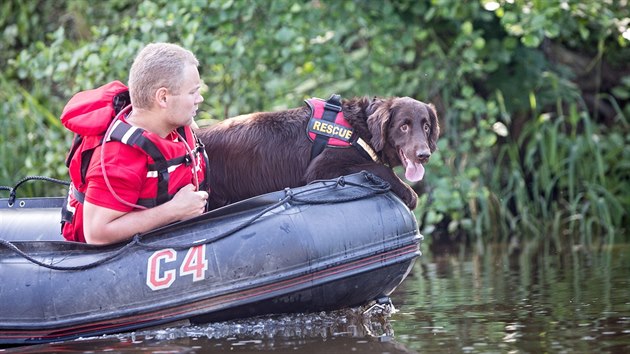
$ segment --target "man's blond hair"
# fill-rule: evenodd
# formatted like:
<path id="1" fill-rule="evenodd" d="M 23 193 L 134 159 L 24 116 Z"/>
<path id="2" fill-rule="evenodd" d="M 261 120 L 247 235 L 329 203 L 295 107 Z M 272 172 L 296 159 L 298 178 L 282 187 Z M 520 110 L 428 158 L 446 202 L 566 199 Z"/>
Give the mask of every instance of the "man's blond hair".
<path id="1" fill-rule="evenodd" d="M 175 44 L 167 43 L 151 43 L 146 46 L 139 52 L 132 65 L 130 71 L 128 84 L 132 106 L 141 109 L 150 109 L 153 103 L 155 93 L 159 88 L 164 87 L 168 89 L 172 94 L 179 94 L 183 80 L 183 72 L 187 64 L 198 66 L 200 64 L 193 53 Z"/>

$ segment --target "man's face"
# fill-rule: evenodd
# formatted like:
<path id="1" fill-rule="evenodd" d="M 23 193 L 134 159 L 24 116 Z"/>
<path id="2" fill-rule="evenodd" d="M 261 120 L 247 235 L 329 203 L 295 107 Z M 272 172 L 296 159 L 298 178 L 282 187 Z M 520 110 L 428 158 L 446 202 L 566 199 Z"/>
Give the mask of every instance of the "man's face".
<path id="1" fill-rule="evenodd" d="M 199 104 L 204 101 L 200 93 L 201 87 L 202 85 L 198 70 L 196 66 L 189 64 L 184 68 L 183 75 L 184 75 L 182 84 L 179 91 L 175 93 L 169 93 L 168 102 L 169 100 L 169 116 L 168 118 L 171 124 L 178 127 L 192 124 L 193 119 L 196 114 Z"/>

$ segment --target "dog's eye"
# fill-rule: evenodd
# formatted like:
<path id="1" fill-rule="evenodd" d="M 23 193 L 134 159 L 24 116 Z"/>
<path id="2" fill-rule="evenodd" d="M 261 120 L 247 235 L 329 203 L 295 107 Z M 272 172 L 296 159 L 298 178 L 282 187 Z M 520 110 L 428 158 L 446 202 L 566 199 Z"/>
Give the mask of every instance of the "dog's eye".
<path id="1" fill-rule="evenodd" d="M 410 129 L 409 128 L 408 124 L 403 124 L 400 128 L 400 129 L 402 132 L 406 132 Z"/>
<path id="2" fill-rule="evenodd" d="M 430 131 L 430 127 L 428 123 L 425 123 L 423 129 L 424 127 L 424 131 L 428 133 Z"/>

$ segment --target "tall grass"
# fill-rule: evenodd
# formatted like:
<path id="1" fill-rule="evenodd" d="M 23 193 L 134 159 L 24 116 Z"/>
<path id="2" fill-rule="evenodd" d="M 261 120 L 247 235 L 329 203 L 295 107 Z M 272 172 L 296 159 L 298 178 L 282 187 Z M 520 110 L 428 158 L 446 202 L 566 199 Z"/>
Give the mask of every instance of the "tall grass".
<path id="1" fill-rule="evenodd" d="M 0 186 L 12 186 L 25 176 L 40 175 L 68 180 L 67 169 L 64 163 L 65 154 L 70 145 L 71 135 L 61 124 L 57 116 L 40 100 L 14 82 L 10 83 L 0 75 L 0 124 L 3 132 L 0 136 Z M 43 196 L 64 195 L 63 187 L 43 182 L 30 182 L 19 189 L 18 196 Z"/>
<path id="2" fill-rule="evenodd" d="M 516 233 L 528 236 L 550 235 L 555 239 L 557 247 L 562 247 L 564 236 L 580 235 L 578 242 L 584 245 L 594 245 L 593 236 L 606 235 L 606 241 L 613 242 L 615 235 L 623 232 L 629 221 L 630 200 L 627 195 L 630 188 L 630 136 L 627 125 L 620 121 L 621 129 L 607 131 L 605 127 L 595 124 L 586 111 L 578 111 L 576 105 L 572 105 L 567 114 L 551 119 L 550 115 L 544 114 L 527 124 L 517 140 L 500 146 L 497 162 L 502 168 L 495 170 L 492 176 L 491 185 L 496 186 L 496 197 L 493 201 L 497 208 L 485 221 L 488 229 L 494 228 L 498 235 L 512 235 Z"/>

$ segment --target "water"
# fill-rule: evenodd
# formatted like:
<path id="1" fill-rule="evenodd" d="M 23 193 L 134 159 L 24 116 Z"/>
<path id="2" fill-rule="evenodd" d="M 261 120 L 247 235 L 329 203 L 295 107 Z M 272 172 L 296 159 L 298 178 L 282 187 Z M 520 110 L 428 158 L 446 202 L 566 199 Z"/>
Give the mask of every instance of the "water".
<path id="1" fill-rule="evenodd" d="M 427 259 L 415 268 L 416 272 L 401 286 L 396 296 L 401 312 L 392 317 L 396 340 L 419 352 L 516 353 L 594 353 L 630 353 L 630 246 L 624 245 L 589 253 L 579 248 L 559 254 L 550 254 L 538 249 L 524 250 L 520 255 L 509 257 L 506 251 L 489 249 L 469 254 L 443 254 Z"/>
<path id="2" fill-rule="evenodd" d="M 57 353 L 95 353 L 218 353 L 222 352 L 327 353 L 620 353 L 630 353 L 630 244 L 603 247 L 591 253 L 579 247 L 558 252 L 549 251 L 546 247 L 529 246 L 510 256 L 507 249 L 488 247 L 469 252 L 463 249 L 427 252 L 416 264 L 411 274 L 391 296 L 394 306 L 350 309 L 326 313 L 271 316 L 197 326 L 186 326 L 36 346 L 16 348 L 6 352 Z"/>

